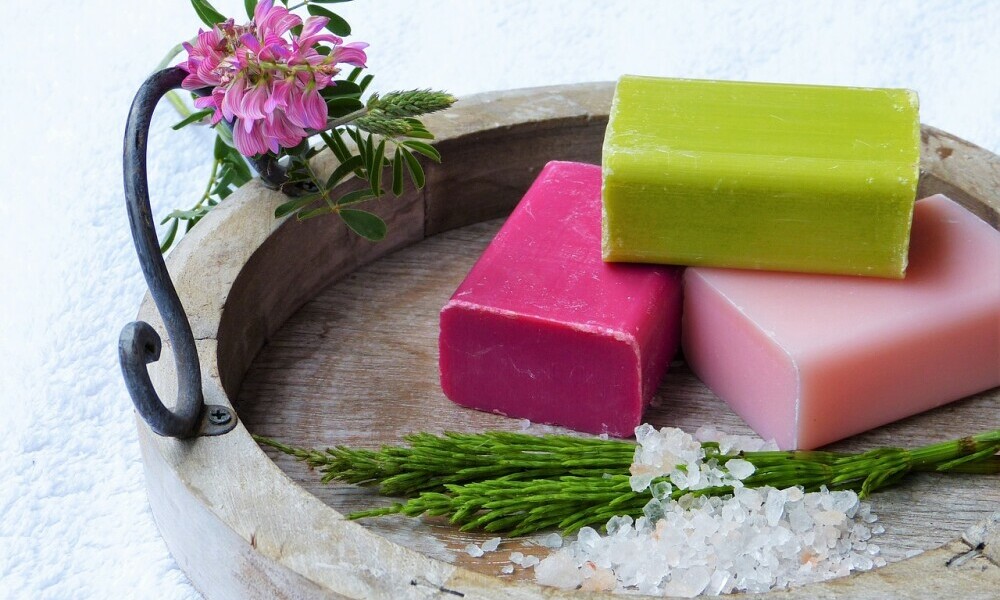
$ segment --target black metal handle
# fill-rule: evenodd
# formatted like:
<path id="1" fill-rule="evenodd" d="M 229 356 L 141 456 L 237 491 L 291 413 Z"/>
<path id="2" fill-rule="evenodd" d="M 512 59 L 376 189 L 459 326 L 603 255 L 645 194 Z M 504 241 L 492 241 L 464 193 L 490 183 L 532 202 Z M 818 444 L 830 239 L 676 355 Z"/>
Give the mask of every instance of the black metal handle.
<path id="1" fill-rule="evenodd" d="M 166 407 L 158 396 L 149 377 L 147 364 L 160 359 L 161 338 L 147 322 L 133 322 L 125 326 L 119 339 L 119 359 L 126 386 L 138 412 L 154 432 L 160 435 L 179 438 L 226 433 L 236 425 L 236 415 L 226 406 L 204 404 L 201 381 L 201 371 L 195 342 L 189 321 L 171 280 L 159 248 L 149 200 L 146 161 L 148 134 L 153 112 L 158 101 L 169 91 L 180 87 L 187 72 L 174 66 L 155 73 L 144 82 L 134 99 L 129 113 L 124 142 L 124 189 L 132 236 L 144 276 L 155 304 L 161 315 L 172 345 L 177 370 L 178 400 L 173 410 Z"/>

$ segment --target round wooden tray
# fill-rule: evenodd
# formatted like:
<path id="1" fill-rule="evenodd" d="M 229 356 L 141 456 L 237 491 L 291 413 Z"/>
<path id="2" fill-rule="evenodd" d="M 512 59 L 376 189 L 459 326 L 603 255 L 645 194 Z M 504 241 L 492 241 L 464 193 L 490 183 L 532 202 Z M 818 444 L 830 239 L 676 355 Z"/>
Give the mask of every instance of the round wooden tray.
<path id="1" fill-rule="evenodd" d="M 282 455 L 265 454 L 250 436 L 251 432 L 306 446 L 349 445 L 374 448 L 416 431 L 522 429 L 521 421 L 459 408 L 442 396 L 437 381 L 437 313 L 544 163 L 556 159 L 597 163 L 614 85 L 601 83 L 484 94 L 462 100 L 454 109 L 428 120 L 446 162 L 427 165 L 427 186 L 376 206 L 389 225 L 389 237 L 374 245 L 350 234 L 338 219 L 274 220 L 272 211 L 286 198 L 252 182 L 205 218 L 172 253 L 167 263 L 192 323 L 203 370 L 206 403 L 235 406 L 241 422 L 230 434 L 183 441 L 155 436 L 140 419 L 138 426 L 151 507 L 168 547 L 196 587 L 209 598 L 405 598 L 409 597 L 554 598 L 581 596 L 532 584 L 529 574 L 498 575 L 512 550 L 543 554 L 530 540 L 506 540 L 499 552 L 474 560 L 463 549 L 489 536 L 460 533 L 442 521 L 398 518 L 347 521 L 343 513 L 386 503 L 367 489 L 318 483 L 318 475 Z M 1000 533 L 957 537 L 971 525 L 988 526 L 1000 506 L 1000 483 L 991 477 L 920 475 L 871 499 L 887 531 L 878 542 L 891 564 L 875 571 L 770 595 L 804 598 L 839 596 L 924 598 L 938 596 L 993 597 L 1000 584 Z M 996 227 L 1000 224 L 1000 158 L 937 129 L 923 127 L 920 194 L 945 193 Z M 1000 427 L 1000 388 L 836 444 L 835 449 L 864 449 L 879 445 L 917 445 Z M 735 433 L 750 433 L 742 422 L 678 362 L 672 368 L 646 421 L 690 430 L 707 421 Z M 151 377 L 164 398 L 176 397 L 176 373 L 168 342 L 161 360 L 151 365 Z M 161 320 L 147 297 L 139 316 L 162 332 Z"/>

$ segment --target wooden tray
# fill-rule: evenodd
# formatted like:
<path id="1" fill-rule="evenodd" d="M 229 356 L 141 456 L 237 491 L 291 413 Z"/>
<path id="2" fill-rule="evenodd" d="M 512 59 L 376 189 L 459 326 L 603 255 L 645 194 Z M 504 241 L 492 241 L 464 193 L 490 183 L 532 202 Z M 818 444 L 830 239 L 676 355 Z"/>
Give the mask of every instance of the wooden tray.
<path id="1" fill-rule="evenodd" d="M 545 554 L 528 540 L 505 541 L 500 551 L 475 560 L 463 548 L 490 536 L 460 533 L 441 521 L 391 518 L 352 522 L 343 513 L 387 503 L 365 488 L 319 484 L 317 475 L 283 455 L 265 454 L 250 437 L 251 432 L 306 446 L 350 445 L 374 448 L 416 431 L 522 429 L 521 421 L 459 408 L 442 396 L 437 379 L 437 313 L 546 161 L 556 159 L 598 163 L 613 85 L 602 83 L 485 94 L 462 100 L 455 108 L 430 120 L 446 162 L 427 166 L 427 188 L 381 203 L 376 210 L 390 223 L 388 239 L 374 245 L 350 234 L 337 218 L 275 221 L 273 211 L 285 198 L 252 182 L 209 215 L 171 254 L 168 264 L 192 323 L 202 363 L 206 402 L 234 405 L 242 421 L 235 430 L 222 436 L 183 441 L 158 437 L 138 420 L 151 506 L 165 541 L 195 586 L 210 598 L 460 597 L 471 598 L 576 598 L 582 594 L 536 586 L 524 572 L 498 576 L 511 551 Z M 1000 586 L 1000 534 L 984 542 L 956 537 L 1000 509 L 1000 481 L 995 477 L 923 475 L 871 499 L 887 531 L 877 543 L 891 564 L 876 571 L 769 595 L 803 598 L 838 596 L 927 598 L 944 596 L 993 597 Z M 1000 158 L 937 129 L 923 127 L 920 195 L 944 192 L 996 227 L 1000 221 Z M 1000 427 L 1000 389 L 996 389 L 839 443 L 837 450 L 858 450 L 880 445 L 917 445 Z M 751 433 L 741 421 L 679 363 L 673 366 L 646 421 L 692 430 L 707 421 L 734 433 Z M 151 377 L 164 398 L 175 397 L 176 375 L 168 343 L 161 360 L 151 365 Z M 147 297 L 139 316 L 162 331 L 157 313 Z"/>

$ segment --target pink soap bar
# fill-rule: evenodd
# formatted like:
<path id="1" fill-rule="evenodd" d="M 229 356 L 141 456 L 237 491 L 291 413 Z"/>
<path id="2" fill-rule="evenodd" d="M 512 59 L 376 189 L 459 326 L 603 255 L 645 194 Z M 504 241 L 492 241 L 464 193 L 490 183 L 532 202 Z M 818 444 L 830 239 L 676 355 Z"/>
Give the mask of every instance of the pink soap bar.
<path id="1" fill-rule="evenodd" d="M 763 438 L 774 438 L 782 449 L 811 449 L 1000 385 L 1000 233 L 952 201 L 939 195 L 916 202 L 906 279 L 894 280 L 697 268 L 686 270 L 683 339 L 684 354 L 693 371 Z"/>
<path id="2" fill-rule="evenodd" d="M 561 425 L 581 431 L 624 437 L 631 436 L 679 344 L 681 296 L 679 268 L 643 265 L 605 264 L 601 257 L 601 170 L 599 166 L 553 161 L 547 165 L 441 313 L 439 346 L 442 388 L 448 397 L 460 405 L 538 422 Z"/>

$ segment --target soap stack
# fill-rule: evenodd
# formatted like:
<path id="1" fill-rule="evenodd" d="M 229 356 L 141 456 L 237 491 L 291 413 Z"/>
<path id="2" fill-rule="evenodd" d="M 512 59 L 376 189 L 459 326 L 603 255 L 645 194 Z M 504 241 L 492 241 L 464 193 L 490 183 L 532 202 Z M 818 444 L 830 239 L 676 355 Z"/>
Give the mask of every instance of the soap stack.
<path id="1" fill-rule="evenodd" d="M 468 407 L 625 438 L 637 426 L 679 344 L 693 372 L 764 438 L 774 438 L 782 448 L 814 448 L 1000 384 L 1000 232 L 941 195 L 915 202 L 919 157 L 919 124 L 916 97 L 911 91 L 624 77 L 618 82 L 603 149 L 603 167 L 555 162 L 548 164 L 441 313 L 440 359 L 442 387 L 449 398 Z"/>

